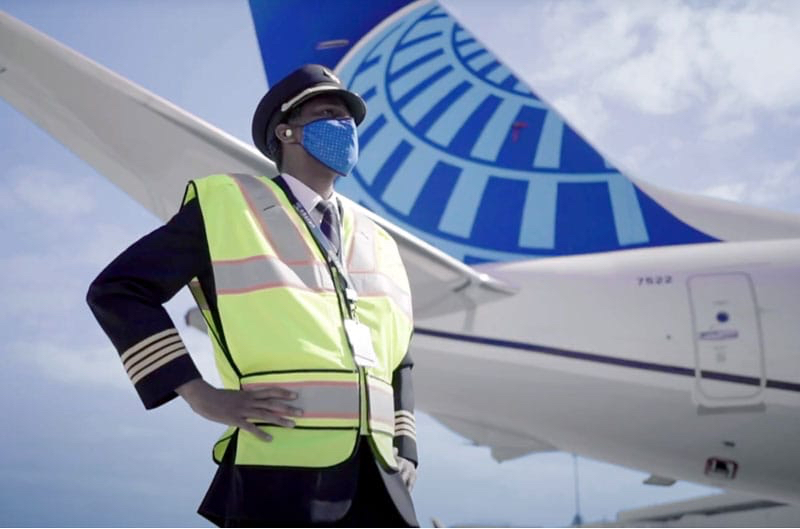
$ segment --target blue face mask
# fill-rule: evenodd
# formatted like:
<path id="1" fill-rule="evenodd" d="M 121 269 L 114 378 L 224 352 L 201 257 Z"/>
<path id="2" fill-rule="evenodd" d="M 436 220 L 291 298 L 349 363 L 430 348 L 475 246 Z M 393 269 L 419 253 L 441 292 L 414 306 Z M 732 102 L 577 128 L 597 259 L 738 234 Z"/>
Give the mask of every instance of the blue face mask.
<path id="1" fill-rule="evenodd" d="M 326 166 L 344 176 L 349 174 L 357 162 L 359 153 L 358 146 L 358 140 L 355 122 L 352 118 L 342 118 L 338 119 L 320 119 L 303 125 L 302 145 L 309 154 Z"/>

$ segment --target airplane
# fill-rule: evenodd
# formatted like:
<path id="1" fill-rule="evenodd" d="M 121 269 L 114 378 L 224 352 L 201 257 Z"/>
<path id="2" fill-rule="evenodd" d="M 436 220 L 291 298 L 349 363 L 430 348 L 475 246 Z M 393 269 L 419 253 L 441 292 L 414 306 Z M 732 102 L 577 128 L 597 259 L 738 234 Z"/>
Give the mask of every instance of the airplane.
<path id="1" fill-rule="evenodd" d="M 538 451 L 561 449 L 651 472 L 653 481 L 688 480 L 790 503 L 800 502 L 800 464 L 790 455 L 800 439 L 800 362 L 796 356 L 800 243 L 798 216 L 663 190 L 619 172 L 443 8 L 434 2 L 374 2 L 358 21 L 320 3 L 311 7 L 334 33 L 298 23 L 294 7 L 282 2 L 251 3 L 268 78 L 278 78 L 303 61 L 330 64 L 346 84 L 366 97 L 371 113 L 360 129 L 363 155 L 353 178 L 339 182 L 337 189 L 369 210 L 397 238 L 412 281 L 416 322 L 414 350 L 418 406 L 458 433 L 489 447 L 499 461 Z M 223 170 L 275 175 L 275 168 L 252 148 L 110 72 L 5 15 L 0 15 L 0 94 L 163 220 L 173 212 L 188 178 Z M 140 126 L 123 130 L 103 118 L 111 113 Z M 269 54 L 278 47 L 298 53 Z M 64 89 L 55 94 L 47 88 L 55 83 Z"/>

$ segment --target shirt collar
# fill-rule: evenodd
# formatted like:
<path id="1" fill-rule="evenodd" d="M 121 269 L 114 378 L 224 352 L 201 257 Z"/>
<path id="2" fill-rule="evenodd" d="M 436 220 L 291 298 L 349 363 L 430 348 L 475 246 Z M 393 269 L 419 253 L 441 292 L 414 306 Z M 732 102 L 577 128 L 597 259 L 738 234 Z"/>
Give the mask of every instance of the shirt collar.
<path id="1" fill-rule="evenodd" d="M 280 173 L 294 195 L 308 212 L 312 212 L 323 198 L 319 194 L 297 178 L 287 173 Z M 335 199 L 336 195 L 335 190 L 329 199 L 331 200 Z"/>

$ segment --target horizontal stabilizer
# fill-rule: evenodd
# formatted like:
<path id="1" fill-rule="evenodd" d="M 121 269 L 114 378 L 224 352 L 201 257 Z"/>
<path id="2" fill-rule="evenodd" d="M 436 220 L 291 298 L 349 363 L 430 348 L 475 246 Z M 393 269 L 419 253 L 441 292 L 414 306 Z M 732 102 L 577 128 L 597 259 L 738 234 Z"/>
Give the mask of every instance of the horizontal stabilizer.
<path id="1" fill-rule="evenodd" d="M 417 318 L 424 318 L 448 313 L 460 310 L 469 310 L 480 304 L 504 298 L 517 292 L 515 288 L 491 276 L 477 271 L 390 222 L 364 208 L 364 212 L 391 234 L 397 243 L 404 261 L 412 288 L 414 313 Z"/>
<path id="2" fill-rule="evenodd" d="M 758 499 L 748 495 L 736 493 L 725 493 L 709 496 L 626 511 L 621 512 L 618 516 L 618 520 L 655 521 L 666 521 L 672 519 L 678 519 L 687 515 L 716 515 L 724 513 L 739 512 L 760 508 L 777 506 L 782 504 L 767 500 Z"/>
<path id="3" fill-rule="evenodd" d="M 471 420 L 434 413 L 434 417 L 451 430 L 465 437 L 477 445 L 490 447 L 493 460 L 500 462 L 515 459 L 531 453 L 557 451 L 556 447 L 545 441 L 519 433 L 501 430 Z"/>
<path id="4" fill-rule="evenodd" d="M 740 493 L 723 493 L 698 498 L 628 510 L 619 512 L 615 521 L 610 522 L 588 523 L 583 526 L 608 527 L 796 527 L 800 517 L 800 507 L 776 502 Z"/>

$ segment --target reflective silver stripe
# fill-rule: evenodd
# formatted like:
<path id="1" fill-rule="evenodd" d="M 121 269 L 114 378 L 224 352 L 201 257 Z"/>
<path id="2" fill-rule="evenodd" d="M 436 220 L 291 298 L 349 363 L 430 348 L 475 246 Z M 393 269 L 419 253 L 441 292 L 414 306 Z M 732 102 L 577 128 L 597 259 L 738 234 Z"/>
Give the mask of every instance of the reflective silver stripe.
<path id="1" fill-rule="evenodd" d="M 395 284 L 392 280 L 383 274 L 375 272 L 351 272 L 350 276 L 355 287 L 358 293 L 363 296 L 369 296 L 384 295 L 392 299 L 398 306 L 402 310 L 408 315 L 412 314 L 411 295 Z"/>
<path id="2" fill-rule="evenodd" d="M 304 239 L 281 204 L 275 193 L 268 184 L 251 175 L 239 174 L 230 174 L 238 185 L 254 217 L 259 221 L 263 235 L 267 238 L 280 260 L 289 265 L 308 263 L 313 262 L 314 258 Z"/>
<path id="3" fill-rule="evenodd" d="M 368 376 L 369 421 L 371 428 L 389 433 L 394 435 L 394 410 L 393 391 L 390 385 L 384 382 Z"/>
<path id="4" fill-rule="evenodd" d="M 359 415 L 359 390 L 357 382 L 335 381 L 308 381 L 300 382 L 241 383 L 244 390 L 256 390 L 276 387 L 293 391 L 298 394 L 298 399 L 286 401 L 289 405 L 303 410 L 302 419 L 352 419 L 357 422 Z"/>
<path id="5" fill-rule="evenodd" d="M 351 236 L 350 249 L 347 266 L 349 273 L 364 272 L 374 272 L 376 267 L 375 250 L 375 227 L 370 219 L 354 211 L 353 220 L 353 235 Z"/>
<path id="6" fill-rule="evenodd" d="M 215 287 L 220 294 L 241 293 L 270 288 L 281 287 L 288 287 L 305 288 L 317 291 L 333 291 L 334 287 L 327 268 L 324 264 L 316 262 L 290 267 L 276 258 L 268 256 L 256 256 L 238 260 L 213 261 Z"/>

